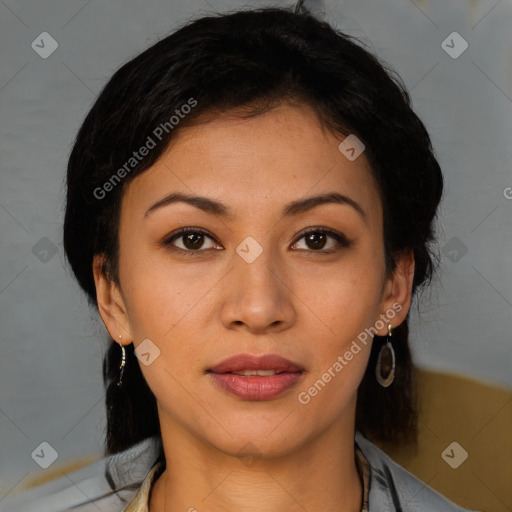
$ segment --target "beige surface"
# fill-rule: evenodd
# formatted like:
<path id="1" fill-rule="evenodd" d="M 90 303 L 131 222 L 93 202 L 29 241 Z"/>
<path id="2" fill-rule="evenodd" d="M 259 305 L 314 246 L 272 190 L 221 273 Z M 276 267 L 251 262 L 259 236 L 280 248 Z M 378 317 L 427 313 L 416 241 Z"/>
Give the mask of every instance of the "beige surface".
<path id="1" fill-rule="evenodd" d="M 461 506 L 492 512 L 512 512 L 512 392 L 466 378 L 444 373 L 419 370 L 420 416 L 418 450 L 416 454 L 406 450 L 386 450 L 391 457 L 422 480 Z M 440 455 L 455 440 L 468 454 L 467 458 L 456 470 L 449 466 Z M 448 454 L 458 456 L 456 448 Z"/>

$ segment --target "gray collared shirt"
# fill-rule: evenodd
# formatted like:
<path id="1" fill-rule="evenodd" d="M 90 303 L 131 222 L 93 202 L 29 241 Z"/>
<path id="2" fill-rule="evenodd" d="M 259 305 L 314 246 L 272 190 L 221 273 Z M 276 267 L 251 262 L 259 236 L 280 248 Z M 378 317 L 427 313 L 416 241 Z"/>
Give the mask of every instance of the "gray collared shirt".
<path id="1" fill-rule="evenodd" d="M 0 500 L 0 512 L 99 512 L 122 512 L 133 501 L 144 482 L 148 484 L 147 476 L 154 467 L 161 447 L 161 441 L 156 438 L 148 438 L 125 451 L 104 458 L 79 470 L 39 487 L 31 489 L 11 498 L 7 497 Z M 380 449 L 363 436 L 360 432 L 356 432 L 355 443 L 364 457 L 363 465 L 358 464 L 358 469 L 367 472 L 368 512 L 461 512 L 468 510 L 454 504 L 396 463 Z M 113 492 L 106 477 L 106 469 L 110 473 L 112 482 L 117 490 Z"/>

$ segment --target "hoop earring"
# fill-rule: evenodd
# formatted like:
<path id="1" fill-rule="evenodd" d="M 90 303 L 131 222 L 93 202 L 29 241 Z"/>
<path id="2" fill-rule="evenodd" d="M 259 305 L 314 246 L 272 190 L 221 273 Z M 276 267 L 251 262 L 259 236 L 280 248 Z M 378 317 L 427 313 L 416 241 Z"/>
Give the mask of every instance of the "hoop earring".
<path id="1" fill-rule="evenodd" d="M 122 352 L 121 359 L 121 363 L 119 368 L 120 372 L 119 378 L 117 384 L 118 388 L 122 386 L 122 379 L 123 377 L 126 364 L 126 351 L 124 346 L 120 343 L 119 343 Z M 121 341 L 122 336 L 123 335 L 119 334 L 119 338 Z"/>
<path id="2" fill-rule="evenodd" d="M 388 324 L 388 332 L 385 343 L 381 347 L 377 358 L 376 369 L 376 377 L 377 381 L 381 386 L 386 388 L 390 386 L 394 380 L 395 372 L 395 353 L 391 342 L 392 330 L 392 325 Z M 388 367 L 387 375 L 383 375 L 382 371 L 384 366 L 387 370 Z"/>

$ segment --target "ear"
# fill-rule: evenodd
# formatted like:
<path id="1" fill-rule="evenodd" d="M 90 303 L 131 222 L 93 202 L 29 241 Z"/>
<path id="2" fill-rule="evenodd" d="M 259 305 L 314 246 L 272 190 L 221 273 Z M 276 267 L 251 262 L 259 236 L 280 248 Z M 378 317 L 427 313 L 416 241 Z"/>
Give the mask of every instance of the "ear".
<path id="1" fill-rule="evenodd" d="M 379 336 L 387 336 L 388 324 L 391 324 L 395 328 L 401 324 L 405 319 L 410 308 L 412 297 L 412 287 L 415 267 L 415 263 L 413 250 L 402 252 L 397 259 L 395 270 L 391 276 L 386 279 L 383 290 L 381 312 L 379 319 L 384 321 L 385 327 L 377 332 Z"/>
<path id="2" fill-rule="evenodd" d="M 129 345 L 133 340 L 130 331 L 126 308 L 121 294 L 117 285 L 105 274 L 105 256 L 102 254 L 96 254 L 93 258 L 93 272 L 96 290 L 96 294 L 99 313 L 106 328 L 113 340 L 123 345 Z"/>

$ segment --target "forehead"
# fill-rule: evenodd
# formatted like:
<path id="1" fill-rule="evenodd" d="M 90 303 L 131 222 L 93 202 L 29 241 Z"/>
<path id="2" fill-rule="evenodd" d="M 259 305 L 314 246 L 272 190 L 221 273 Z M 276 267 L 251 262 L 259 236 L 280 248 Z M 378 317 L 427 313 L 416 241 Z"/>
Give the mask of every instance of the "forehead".
<path id="1" fill-rule="evenodd" d="M 258 115 L 242 119 L 235 111 L 219 115 L 203 123 L 184 128 L 178 132 L 156 164 L 132 180 L 127 189 L 122 203 L 128 203 L 131 209 L 146 211 L 155 202 L 174 191 L 217 198 L 228 204 L 235 214 L 246 215 L 249 211 L 261 213 L 300 198 L 334 191 L 348 196 L 364 206 L 370 216 L 379 216 L 381 209 L 377 185 L 368 161 L 363 153 L 352 162 L 337 148 L 345 136 L 332 134 L 323 125 L 310 107 L 285 104 Z"/>

